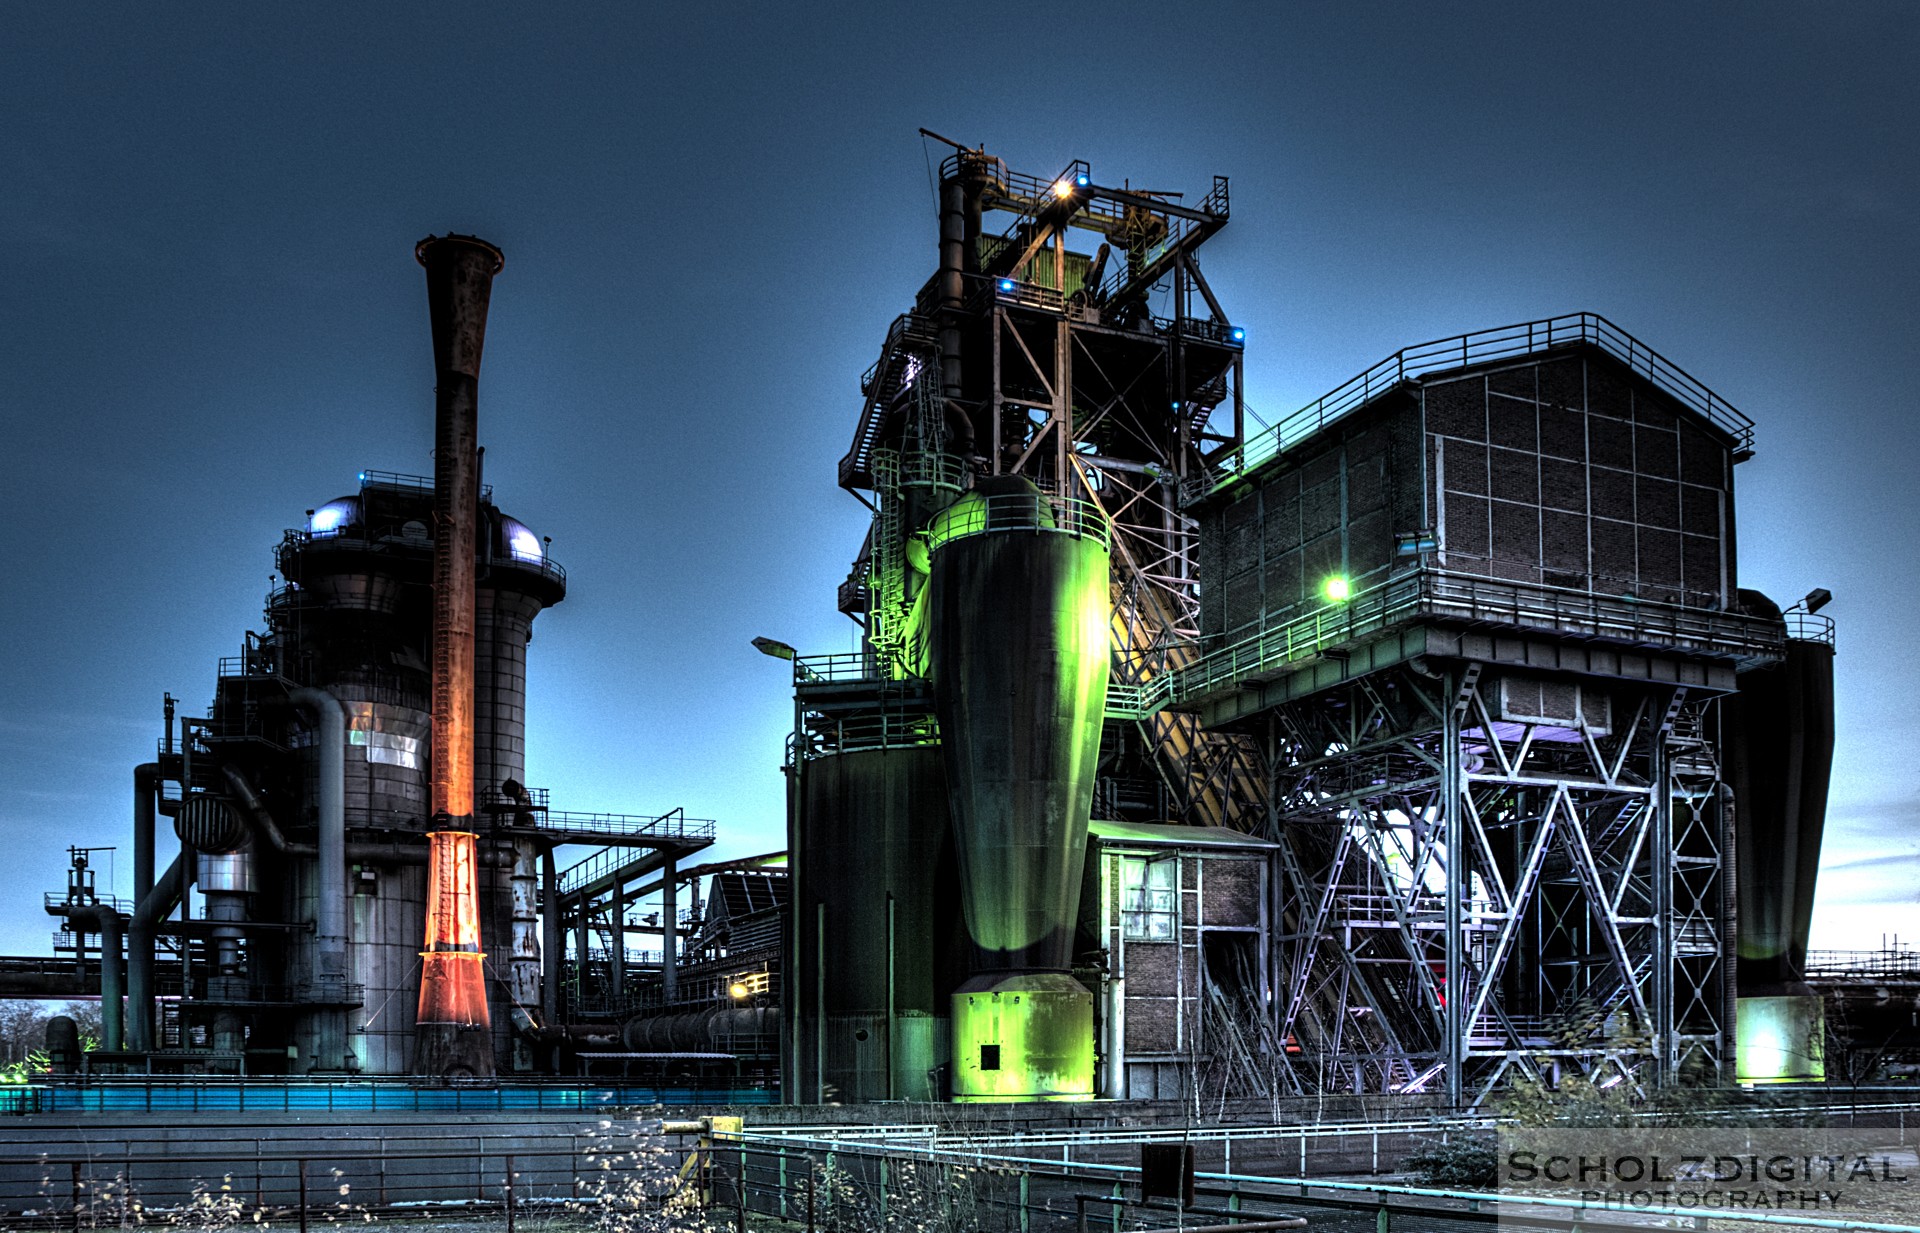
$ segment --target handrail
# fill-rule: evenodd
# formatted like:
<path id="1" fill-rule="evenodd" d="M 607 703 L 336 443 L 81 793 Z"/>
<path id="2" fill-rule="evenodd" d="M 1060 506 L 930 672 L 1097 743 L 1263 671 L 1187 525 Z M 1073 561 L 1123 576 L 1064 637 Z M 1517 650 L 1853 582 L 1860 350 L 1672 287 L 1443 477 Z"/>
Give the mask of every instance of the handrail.
<path id="1" fill-rule="evenodd" d="M 1125 689 L 1109 701 L 1109 708 L 1135 718 L 1270 673 L 1393 625 L 1423 617 L 1472 624 L 1528 628 L 1639 645 L 1671 646 L 1745 660 L 1776 660 L 1785 648 L 1780 626 L 1764 618 L 1505 580 L 1484 579 L 1440 570 L 1412 570 L 1360 592 L 1344 603 L 1329 603 L 1270 626 L 1264 623 L 1224 645 Z"/>
<path id="2" fill-rule="evenodd" d="M 795 657 L 794 662 L 794 685 L 863 682 L 874 682 L 884 679 L 880 674 L 870 654 L 866 652 L 850 652 Z"/>
<path id="3" fill-rule="evenodd" d="M 596 833 L 712 841 L 715 837 L 717 828 L 714 820 L 685 818 L 678 809 L 663 815 L 653 816 L 561 811 L 544 811 L 533 814 L 533 829 L 557 831 L 590 831 Z"/>
<path id="4" fill-rule="evenodd" d="M 794 752 L 799 758 L 807 760 L 823 756 L 866 750 L 915 748 L 940 745 L 941 739 L 937 718 L 924 710 L 884 708 L 874 712 L 810 722 Z"/>
<path id="5" fill-rule="evenodd" d="M 1678 366 L 1597 313 L 1579 312 L 1468 333 L 1405 347 L 1276 423 L 1273 427 L 1224 454 L 1212 475 L 1201 478 L 1189 499 L 1196 499 L 1276 456 L 1389 391 L 1422 374 L 1582 344 L 1595 345 L 1732 436 L 1736 451 L 1752 451 L 1754 422 Z"/>
<path id="6" fill-rule="evenodd" d="M 1789 610 L 1782 615 L 1786 623 L 1788 640 L 1818 643 L 1834 647 L 1836 640 L 1834 619 L 1829 616 L 1797 610 Z"/>
<path id="7" fill-rule="evenodd" d="M 1643 644 L 1670 645 L 1739 658 L 1776 659 L 1783 649 L 1779 626 L 1763 618 L 1512 581 L 1483 579 L 1437 569 L 1413 570 L 1361 592 L 1345 603 L 1324 605 L 1272 627 L 1262 627 L 1169 673 L 1172 697 L 1190 697 L 1317 654 L 1322 648 L 1351 640 L 1397 622 L 1422 616 L 1485 624 L 1545 629 L 1567 634 Z"/>
<path id="8" fill-rule="evenodd" d="M 368 469 L 357 473 L 361 489 L 380 488 L 431 495 L 435 489 L 434 479 L 430 477 L 380 470 Z M 490 501 L 494 492 L 490 484 L 482 484 L 479 490 L 479 499 L 484 502 Z"/>
<path id="9" fill-rule="evenodd" d="M 1057 533 L 1095 540 L 1103 549 L 1110 548 L 1111 525 L 1098 503 L 1071 497 L 1056 497 L 1035 491 L 963 499 L 935 516 L 927 530 L 930 553 L 956 540 L 987 534 L 1021 532 Z"/>

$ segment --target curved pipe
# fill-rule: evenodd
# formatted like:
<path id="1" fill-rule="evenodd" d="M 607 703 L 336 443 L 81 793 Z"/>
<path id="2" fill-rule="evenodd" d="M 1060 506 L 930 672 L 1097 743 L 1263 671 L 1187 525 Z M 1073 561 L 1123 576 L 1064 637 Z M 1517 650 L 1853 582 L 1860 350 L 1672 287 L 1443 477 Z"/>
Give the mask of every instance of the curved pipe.
<path id="1" fill-rule="evenodd" d="M 344 802 L 346 711 L 337 698 L 323 689 L 302 686 L 291 691 L 291 700 L 305 711 L 317 730 L 319 751 L 316 940 L 316 978 L 323 983 L 345 984 L 347 972 L 347 894 Z"/>
<path id="2" fill-rule="evenodd" d="M 230 763 L 222 767 L 223 777 L 260 836 L 277 851 L 284 853 L 295 851 L 271 817 L 263 800 L 244 773 Z M 315 851 L 311 846 L 303 845 L 306 855 Z"/>
<path id="3" fill-rule="evenodd" d="M 103 904 L 70 909 L 66 916 L 71 925 L 99 933 L 102 939 L 101 954 L 101 996 L 104 1048 L 107 1052 L 120 1052 L 124 1047 L 123 955 L 123 936 L 122 921 L 117 911 Z"/>
<path id="4" fill-rule="evenodd" d="M 263 800 L 246 775 L 236 767 L 228 765 L 222 769 L 225 779 L 259 837 L 281 855 L 312 857 L 318 854 L 317 845 L 289 841 L 273 819 Z M 425 844 L 409 844 L 357 842 L 344 845 L 346 860 L 395 864 L 423 864 L 428 850 Z"/>

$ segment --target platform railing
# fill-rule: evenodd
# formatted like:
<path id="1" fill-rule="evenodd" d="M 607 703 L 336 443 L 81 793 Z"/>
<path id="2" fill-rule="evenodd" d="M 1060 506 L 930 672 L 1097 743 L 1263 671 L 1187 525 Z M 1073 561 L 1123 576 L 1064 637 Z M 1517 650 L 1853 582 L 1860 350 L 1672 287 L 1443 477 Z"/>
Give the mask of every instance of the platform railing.
<path id="1" fill-rule="evenodd" d="M 1202 477 L 1183 496 L 1192 501 L 1280 454 L 1394 388 L 1425 373 L 1534 354 L 1582 343 L 1595 345 L 1730 435 L 1736 451 L 1751 451 L 1754 439 L 1753 422 L 1684 370 L 1597 313 L 1580 312 L 1463 334 L 1404 348 L 1338 386 L 1222 456 L 1211 475 Z"/>
<path id="2" fill-rule="evenodd" d="M 1234 641 L 1166 674 L 1169 699 L 1183 699 L 1234 686 L 1399 623 L 1422 617 L 1479 625 L 1527 628 L 1638 645 L 1668 646 L 1749 660 L 1777 659 L 1784 648 L 1778 625 L 1762 618 L 1512 581 L 1483 579 L 1437 570 L 1413 570 L 1363 591 L 1344 603 L 1325 605 L 1273 625 L 1238 634 Z"/>
<path id="3" fill-rule="evenodd" d="M 936 516 L 927 529 L 930 553 L 955 540 L 988 534 L 1028 532 L 1061 534 L 1091 539 L 1105 548 L 1110 547 L 1111 525 L 1098 503 L 1071 497 L 1056 497 L 1036 492 L 998 494 L 977 499 L 964 499 Z"/>
<path id="4" fill-rule="evenodd" d="M 1830 646 L 1835 645 L 1836 636 L 1834 619 L 1829 616 L 1797 610 L 1789 610 L 1783 614 L 1787 629 L 1787 638 L 1792 641 L 1816 642 Z"/>

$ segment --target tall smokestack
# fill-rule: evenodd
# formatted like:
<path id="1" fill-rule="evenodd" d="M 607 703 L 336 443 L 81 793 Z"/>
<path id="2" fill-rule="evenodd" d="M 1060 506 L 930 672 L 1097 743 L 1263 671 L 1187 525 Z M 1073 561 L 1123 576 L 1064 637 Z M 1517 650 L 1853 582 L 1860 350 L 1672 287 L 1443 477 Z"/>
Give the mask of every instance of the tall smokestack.
<path id="1" fill-rule="evenodd" d="M 475 237 L 451 235 L 422 239 L 415 253 L 426 272 L 436 371 L 432 680 L 430 880 L 414 1065 L 416 1074 L 435 1076 L 492 1076 L 494 1065 L 479 932 L 473 832 L 474 717 L 475 537 L 478 518 L 477 387 L 492 280 L 505 263 L 501 250 Z"/>

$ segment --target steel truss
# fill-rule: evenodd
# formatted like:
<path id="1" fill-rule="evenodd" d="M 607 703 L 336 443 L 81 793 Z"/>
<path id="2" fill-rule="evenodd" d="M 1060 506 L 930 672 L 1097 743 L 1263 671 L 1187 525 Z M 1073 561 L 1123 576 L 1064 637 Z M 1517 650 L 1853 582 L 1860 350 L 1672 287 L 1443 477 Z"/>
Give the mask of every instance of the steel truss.
<path id="1" fill-rule="evenodd" d="M 1615 714 L 1630 717 L 1607 734 L 1497 719 L 1476 662 L 1432 673 L 1403 665 L 1283 705 L 1263 716 L 1262 755 L 1270 773 L 1267 836 L 1280 844 L 1283 934 L 1275 939 L 1281 1032 L 1304 1046 L 1289 1062 L 1301 1091 L 1445 1091 L 1455 1104 L 1472 1106 L 1515 1074 L 1547 1079 L 1575 1070 L 1598 1084 L 1644 1086 L 1689 1077 L 1718 1079 L 1731 1044 L 1724 942 L 1724 792 L 1716 751 L 1707 734 L 1714 699 L 1676 687 L 1623 688 Z"/>

